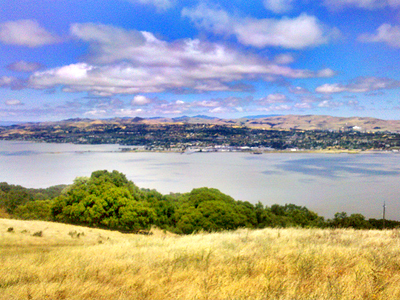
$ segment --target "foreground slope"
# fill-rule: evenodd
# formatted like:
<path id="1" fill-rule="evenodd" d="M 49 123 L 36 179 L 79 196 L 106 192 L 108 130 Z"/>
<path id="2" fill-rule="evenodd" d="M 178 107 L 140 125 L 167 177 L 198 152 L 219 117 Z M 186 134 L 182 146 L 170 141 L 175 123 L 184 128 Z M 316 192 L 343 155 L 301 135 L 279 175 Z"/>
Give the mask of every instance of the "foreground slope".
<path id="1" fill-rule="evenodd" d="M 23 221 L 0 219 L 0 299 L 400 299 L 400 232 L 396 230 L 388 231 L 323 230 L 319 229 L 283 229 L 239 230 L 232 232 L 178 236 L 156 231 L 152 236 L 136 235 L 40 221 Z"/>

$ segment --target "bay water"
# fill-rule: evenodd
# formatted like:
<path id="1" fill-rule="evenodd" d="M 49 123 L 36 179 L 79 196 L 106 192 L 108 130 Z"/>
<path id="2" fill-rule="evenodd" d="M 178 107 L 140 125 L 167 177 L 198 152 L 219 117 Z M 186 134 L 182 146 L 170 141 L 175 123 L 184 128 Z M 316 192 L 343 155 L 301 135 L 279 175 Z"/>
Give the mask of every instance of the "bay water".
<path id="1" fill-rule="evenodd" d="M 14 141 L 0 141 L 0 181 L 35 188 L 47 187 L 59 184 L 71 184 L 77 176 L 90 176 L 91 172 L 98 170 L 116 170 L 123 173 L 139 187 L 154 189 L 164 194 L 190 191 L 194 188 L 207 186 L 218 189 L 236 199 L 255 203 L 259 201 L 266 205 L 291 203 L 304 206 L 327 218 L 333 218 L 335 212 L 360 213 L 369 218 L 382 218 L 382 207 L 385 200 L 387 206 L 386 217 L 393 220 L 400 220 L 400 153 L 350 154 L 275 153 L 257 155 L 246 153 L 195 153 L 189 154 L 145 152 L 122 152 L 120 145 L 85 145 L 38 143 Z"/>

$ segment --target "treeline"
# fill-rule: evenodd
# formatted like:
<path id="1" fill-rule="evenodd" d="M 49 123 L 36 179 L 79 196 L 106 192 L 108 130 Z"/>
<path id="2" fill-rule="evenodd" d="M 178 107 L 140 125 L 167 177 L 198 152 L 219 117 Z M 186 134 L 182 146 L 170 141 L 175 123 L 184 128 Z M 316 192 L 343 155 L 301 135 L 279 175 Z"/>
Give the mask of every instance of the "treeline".
<path id="1" fill-rule="evenodd" d="M 141 189 L 119 172 L 97 171 L 92 173 L 90 177 L 79 177 L 75 179 L 73 184 L 68 186 L 57 186 L 46 189 L 29 189 L 5 183 L 0 183 L 0 207 L 12 217 L 23 219 L 30 219 L 47 220 L 87 226 L 112 229 L 127 232 L 139 232 L 148 230 L 153 225 L 166 230 L 180 234 L 188 234 L 201 231 L 209 232 L 242 228 L 289 227 L 300 227 L 374 229 L 383 229 L 383 220 L 367 219 L 362 214 L 353 214 L 349 216 L 344 212 L 335 214 L 333 220 L 327 220 L 304 207 L 292 204 L 265 206 L 260 202 L 254 205 L 246 201 L 238 201 L 216 189 L 210 188 L 197 188 L 188 193 L 163 195 L 155 190 Z M 400 222 L 386 220 L 384 228 L 393 228 L 400 227 Z"/>
<path id="2" fill-rule="evenodd" d="M 19 185 L 11 185 L 2 181 L 0 184 L 0 208 L 2 209 L 3 213 L 25 219 L 49 219 L 47 215 L 46 211 L 42 212 L 37 209 L 31 211 L 30 207 L 34 206 L 36 207 L 43 204 L 50 205 L 52 199 L 57 198 L 68 185 L 58 185 L 43 189 L 26 188 Z"/>

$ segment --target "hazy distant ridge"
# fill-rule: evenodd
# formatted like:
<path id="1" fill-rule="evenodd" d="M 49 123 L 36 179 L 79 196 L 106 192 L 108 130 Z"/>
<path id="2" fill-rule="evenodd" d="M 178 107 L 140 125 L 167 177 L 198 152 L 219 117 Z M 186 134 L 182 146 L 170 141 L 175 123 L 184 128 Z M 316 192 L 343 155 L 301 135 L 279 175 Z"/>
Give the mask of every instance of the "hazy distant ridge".
<path id="1" fill-rule="evenodd" d="M 252 116 L 236 119 L 223 119 L 212 117 L 199 115 L 192 117 L 185 116 L 174 118 L 165 118 L 161 117 L 157 118 L 116 118 L 104 120 L 78 119 L 70 119 L 57 122 L 46 122 L 46 124 L 52 123 L 55 125 L 59 123 L 74 125 L 82 127 L 98 124 L 125 124 L 129 123 L 146 124 L 208 124 L 238 126 L 245 126 L 253 128 L 274 129 L 324 130 L 343 130 L 350 129 L 358 131 L 383 131 L 400 132 L 400 120 L 385 120 L 367 117 L 337 117 L 322 115 L 296 115 L 274 116 Z"/>
<path id="2" fill-rule="evenodd" d="M 191 117 L 185 116 L 170 118 L 161 117 L 151 118 L 142 118 L 138 117 L 132 118 L 90 119 L 86 119 L 76 118 L 53 122 L 25 123 L 14 125 L 17 127 L 27 127 L 41 125 L 67 125 L 75 127 L 84 127 L 96 125 L 117 124 L 146 124 L 150 125 L 175 124 L 208 124 L 238 126 L 244 126 L 252 128 L 283 130 L 295 129 L 306 130 L 347 130 L 349 129 L 357 131 L 383 131 L 400 132 L 400 120 L 385 120 L 367 117 L 337 117 L 322 115 L 296 115 L 274 116 L 250 116 L 237 119 L 223 119 L 201 115 Z M 9 124 L 5 124 L 2 126 L 9 126 Z"/>

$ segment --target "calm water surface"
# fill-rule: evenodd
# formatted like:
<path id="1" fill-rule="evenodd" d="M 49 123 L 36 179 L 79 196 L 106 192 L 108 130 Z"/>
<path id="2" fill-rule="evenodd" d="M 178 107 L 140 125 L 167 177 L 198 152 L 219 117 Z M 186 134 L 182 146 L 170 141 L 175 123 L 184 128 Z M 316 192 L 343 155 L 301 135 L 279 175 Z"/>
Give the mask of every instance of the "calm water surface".
<path id="1" fill-rule="evenodd" d="M 400 164 L 400 154 L 385 153 L 352 155 L 342 154 L 304 154 L 296 153 L 255 155 L 244 153 L 197 153 L 193 154 L 165 153 L 127 153 L 119 152 L 120 145 L 88 145 L 54 144 L 4 141 L 0 141 L 0 180 L 13 184 L 19 184 L 26 187 L 46 187 L 58 184 L 70 184 L 76 176 L 89 176 L 95 170 L 117 170 L 125 174 L 140 187 L 157 189 L 160 193 L 179 192 L 187 192 L 194 188 L 204 186 L 217 188 L 238 200 L 246 200 L 256 204 L 259 200 L 266 205 L 292 203 L 305 206 L 328 218 L 332 218 L 335 212 L 361 213 L 368 217 L 381 218 L 383 201 L 387 203 L 387 218 L 400 220 L 400 191 L 399 186 Z"/>

